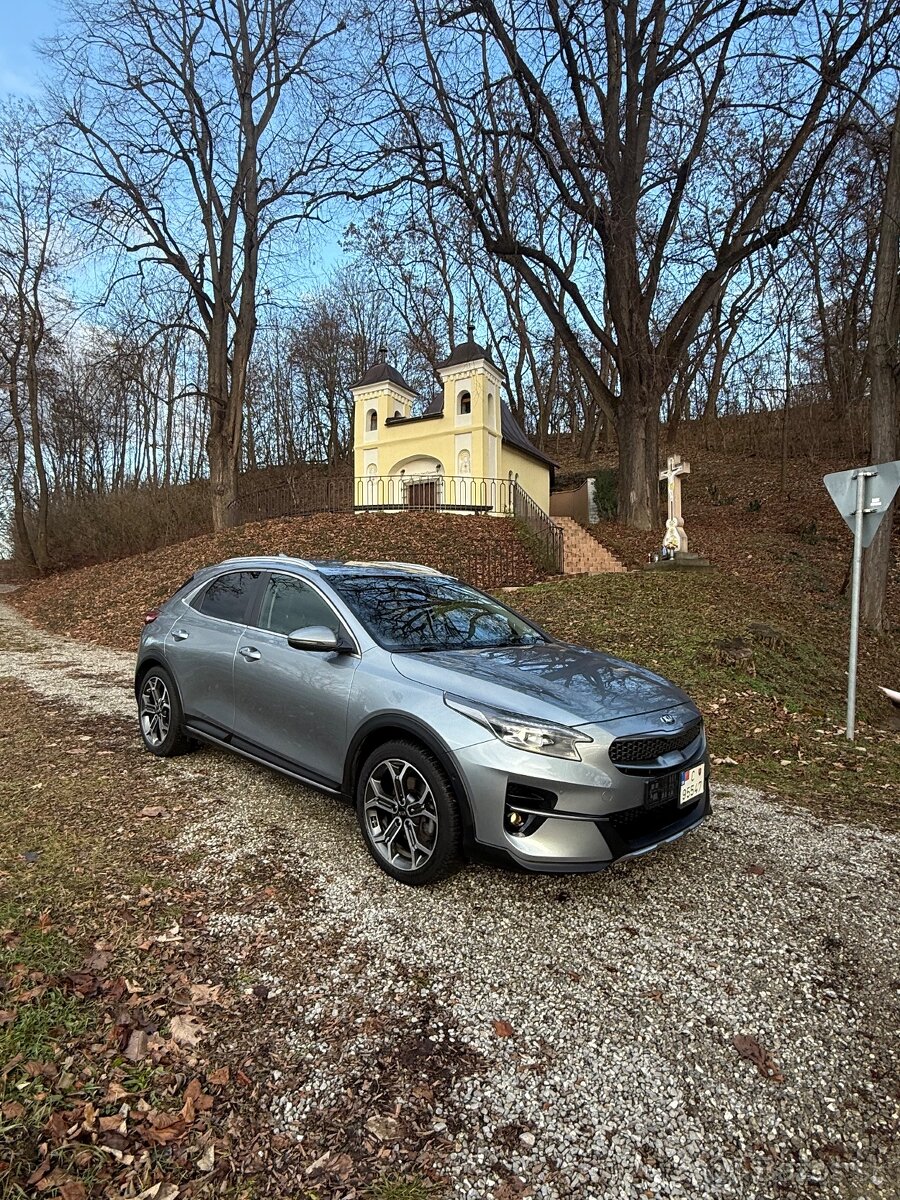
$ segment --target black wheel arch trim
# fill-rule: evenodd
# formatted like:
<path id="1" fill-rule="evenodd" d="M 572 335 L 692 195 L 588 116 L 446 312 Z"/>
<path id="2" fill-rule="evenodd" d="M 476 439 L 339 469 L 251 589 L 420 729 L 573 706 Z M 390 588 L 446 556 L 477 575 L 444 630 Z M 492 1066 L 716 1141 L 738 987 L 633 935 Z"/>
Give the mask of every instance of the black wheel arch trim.
<path id="1" fill-rule="evenodd" d="M 162 654 L 150 653 L 139 662 L 135 670 L 134 687 L 135 698 L 139 700 L 140 686 L 146 673 L 154 667 L 162 668 L 172 681 L 175 687 L 183 714 L 184 708 L 179 685 L 172 670 Z"/>
<path id="2" fill-rule="evenodd" d="M 467 839 L 474 835 L 474 822 L 471 798 L 463 778 L 456 765 L 452 751 L 438 734 L 428 725 L 407 713 L 380 713 L 369 718 L 357 729 L 350 742 L 345 760 L 342 788 L 345 796 L 352 801 L 356 774 L 359 764 L 360 748 L 372 735 L 382 730 L 390 734 L 407 734 L 419 742 L 436 758 L 448 777 L 460 805 L 460 813 L 464 834 Z"/>

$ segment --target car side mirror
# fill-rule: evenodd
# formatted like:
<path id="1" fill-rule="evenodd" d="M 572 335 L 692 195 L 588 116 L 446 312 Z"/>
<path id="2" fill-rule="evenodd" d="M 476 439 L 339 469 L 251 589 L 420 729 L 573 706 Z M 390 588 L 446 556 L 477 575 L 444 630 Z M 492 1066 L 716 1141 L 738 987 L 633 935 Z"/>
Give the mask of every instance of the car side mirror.
<path id="1" fill-rule="evenodd" d="M 288 645 L 297 650 L 323 652 L 340 652 L 345 648 L 345 644 L 334 631 L 324 626 L 309 626 L 294 631 L 288 635 Z"/>

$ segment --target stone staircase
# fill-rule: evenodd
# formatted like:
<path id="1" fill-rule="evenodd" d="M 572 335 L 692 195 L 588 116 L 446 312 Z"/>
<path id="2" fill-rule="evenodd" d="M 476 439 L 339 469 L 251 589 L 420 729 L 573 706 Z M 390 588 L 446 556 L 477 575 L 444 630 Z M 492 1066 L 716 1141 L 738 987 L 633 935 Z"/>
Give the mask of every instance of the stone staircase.
<path id="1" fill-rule="evenodd" d="M 571 517 L 559 516 L 551 519 L 562 532 L 563 542 L 563 571 L 565 575 L 608 573 L 622 573 L 626 571 L 625 566 Z"/>

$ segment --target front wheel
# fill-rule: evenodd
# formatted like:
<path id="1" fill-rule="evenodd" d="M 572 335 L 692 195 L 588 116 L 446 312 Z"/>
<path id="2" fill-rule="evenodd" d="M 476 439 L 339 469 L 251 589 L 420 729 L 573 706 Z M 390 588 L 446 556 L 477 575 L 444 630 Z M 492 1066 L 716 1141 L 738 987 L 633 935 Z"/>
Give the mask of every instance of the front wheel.
<path id="1" fill-rule="evenodd" d="M 426 885 L 444 876 L 457 867 L 460 857 L 460 821 L 458 807 L 449 782 L 439 763 L 429 752 L 414 742 L 393 741 L 378 748 L 367 756 L 359 772 L 356 789 L 357 818 L 367 847 L 378 865 L 396 880 L 414 886 Z"/>
<path id="2" fill-rule="evenodd" d="M 183 731 L 183 715 L 176 687 L 168 671 L 161 667 L 153 665 L 141 678 L 138 690 L 138 710 L 140 730 L 144 746 L 152 753 L 160 757 L 169 757 L 184 753 L 193 745 Z"/>

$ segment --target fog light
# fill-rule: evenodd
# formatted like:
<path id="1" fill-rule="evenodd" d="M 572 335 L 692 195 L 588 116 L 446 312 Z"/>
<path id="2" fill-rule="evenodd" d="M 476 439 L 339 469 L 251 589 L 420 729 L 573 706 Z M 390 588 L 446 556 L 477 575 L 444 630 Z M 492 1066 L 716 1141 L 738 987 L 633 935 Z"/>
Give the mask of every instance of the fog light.
<path id="1" fill-rule="evenodd" d="M 508 815 L 508 824 L 514 828 L 519 828 L 524 824 L 525 820 L 524 816 L 520 813 L 512 810 Z"/>

